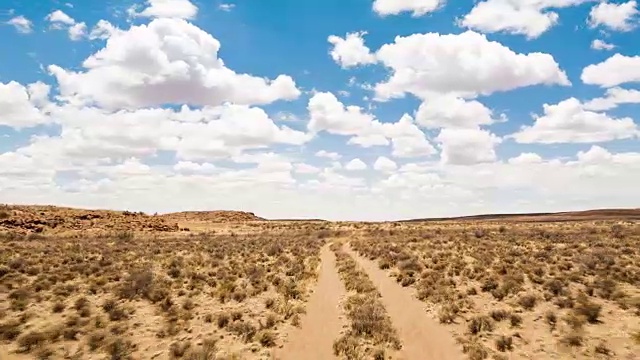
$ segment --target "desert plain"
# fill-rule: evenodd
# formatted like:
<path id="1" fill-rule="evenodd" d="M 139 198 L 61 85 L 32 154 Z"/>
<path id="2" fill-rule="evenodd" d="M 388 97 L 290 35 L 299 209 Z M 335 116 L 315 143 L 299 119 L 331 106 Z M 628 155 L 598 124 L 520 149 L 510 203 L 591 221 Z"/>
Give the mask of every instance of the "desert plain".
<path id="1" fill-rule="evenodd" d="M 473 359 L 640 359 L 640 210 L 605 210 L 567 213 L 472 217 L 371 223 L 312 220 L 266 220 L 251 213 L 227 211 L 161 214 L 75 209 L 47 206 L 20 206 L 0 205 L 0 359 Z"/>

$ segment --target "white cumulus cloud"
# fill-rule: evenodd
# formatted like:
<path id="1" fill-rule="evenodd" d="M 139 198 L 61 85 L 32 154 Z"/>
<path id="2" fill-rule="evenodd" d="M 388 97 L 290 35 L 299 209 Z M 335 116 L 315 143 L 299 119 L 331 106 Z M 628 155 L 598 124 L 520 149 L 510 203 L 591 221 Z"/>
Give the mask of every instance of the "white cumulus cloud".
<path id="1" fill-rule="evenodd" d="M 378 171 L 385 172 L 392 172 L 396 170 L 397 168 L 397 164 L 392 160 L 386 157 L 382 156 L 379 156 L 374 163 L 373 168 Z"/>
<path id="2" fill-rule="evenodd" d="M 341 158 L 342 156 L 339 154 L 335 152 L 329 152 L 325 150 L 321 150 L 317 152 L 316 151 L 315 156 L 319 157 L 326 158 L 333 160 L 337 160 Z"/>
<path id="3" fill-rule="evenodd" d="M 599 39 L 594 39 L 591 44 L 591 48 L 595 50 L 613 50 L 616 46 Z"/>
<path id="4" fill-rule="evenodd" d="M 495 161 L 497 157 L 496 155 L 495 146 L 501 143 L 501 139 L 487 130 L 477 128 L 465 129 L 459 129 L 443 128 L 435 139 L 438 142 L 442 150 L 441 157 L 441 163 L 453 165 L 470 165 L 487 162 Z"/>
<path id="5" fill-rule="evenodd" d="M 544 115 L 536 118 L 533 126 L 525 126 L 512 136 L 518 143 L 542 143 L 546 144 L 559 143 L 588 143 L 610 141 L 610 140 L 632 138 L 638 136 L 639 132 L 638 127 L 631 118 L 614 118 L 602 113 L 585 110 L 583 105 L 576 98 L 570 98 L 554 105 L 544 104 Z"/>
<path id="6" fill-rule="evenodd" d="M 490 94 L 533 85 L 569 85 L 569 79 L 551 55 L 543 53 L 531 53 L 527 54 L 517 53 L 497 42 L 488 40 L 484 35 L 471 31 L 456 35 L 442 35 L 437 33 L 417 34 L 396 37 L 395 42 L 381 47 L 376 54 L 379 60 L 393 71 L 388 81 L 375 85 L 376 96 L 381 99 L 400 97 L 409 92 L 423 99 L 437 94 L 450 93 L 465 97 Z"/>
<path id="7" fill-rule="evenodd" d="M 131 8 L 129 12 L 131 15 L 136 16 L 158 18 L 175 18 L 192 19 L 198 14 L 198 7 L 188 0 L 146 0 L 147 7 L 140 12 L 137 12 L 135 7 Z"/>
<path id="8" fill-rule="evenodd" d="M 640 82 L 640 56 L 627 56 L 619 54 L 615 54 L 602 62 L 597 64 L 589 65 L 582 70 L 581 79 L 585 84 L 598 85 L 602 87 L 611 87 L 630 82 Z"/>
<path id="9" fill-rule="evenodd" d="M 199 28 L 181 19 L 154 19 L 147 25 L 132 26 L 129 30 L 112 32 L 105 47 L 89 57 L 83 63 L 84 71 L 71 71 L 56 65 L 49 66 L 49 70 L 59 83 L 62 99 L 83 103 L 95 103 L 106 108 L 137 108 L 167 104 L 219 105 L 225 102 L 233 102 L 239 104 L 265 104 L 280 100 L 293 100 L 301 94 L 291 77 L 282 74 L 273 80 L 237 73 L 226 67 L 217 55 L 220 48 L 220 42 Z"/>
<path id="10" fill-rule="evenodd" d="M 559 19 L 558 13 L 550 9 L 556 8 L 563 8 L 577 5 L 590 0 L 485 0 L 477 3 L 470 12 L 460 19 L 459 24 L 465 27 L 488 33 L 503 32 L 524 35 L 529 38 L 536 38 L 558 23 Z"/>
<path id="11" fill-rule="evenodd" d="M 373 4 L 373 10 L 378 14 L 383 16 L 390 15 L 396 15 L 405 12 L 411 12 L 414 17 L 418 17 L 437 10 L 445 4 L 446 0 L 375 0 Z"/>
<path id="12" fill-rule="evenodd" d="M 46 20 L 50 22 L 51 22 L 53 27 L 59 27 L 61 23 L 62 24 L 70 26 L 75 24 L 76 23 L 74 19 L 62 11 L 60 10 L 55 10 L 46 16 Z"/>
<path id="13" fill-rule="evenodd" d="M 62 30 L 66 28 L 68 33 L 69 37 L 72 41 L 78 41 L 82 39 L 87 36 L 87 25 L 83 22 L 78 22 L 67 14 L 60 10 L 56 10 L 47 15 L 45 19 L 51 23 L 51 29 Z"/>
<path id="14" fill-rule="evenodd" d="M 359 158 L 355 158 L 346 163 L 344 167 L 344 168 L 349 171 L 359 171 L 367 169 L 367 165 L 361 160 Z"/>
<path id="15" fill-rule="evenodd" d="M 12 26 L 20 33 L 24 34 L 28 34 L 32 32 L 33 30 L 33 25 L 32 21 L 21 15 L 12 18 L 6 23 Z"/>
<path id="16" fill-rule="evenodd" d="M 605 97 L 595 98 L 583 104 L 583 108 L 587 110 L 600 111 L 613 109 L 622 104 L 640 104 L 640 90 L 619 88 L 621 87 L 608 88 L 606 91 Z"/>
<path id="17" fill-rule="evenodd" d="M 492 111 L 477 100 L 466 100 L 455 96 L 446 95 L 431 98 L 420 105 L 416 114 L 416 119 L 419 124 L 427 128 L 458 127 L 456 128 L 474 128 L 480 125 L 489 125 L 495 122 Z"/>
<path id="18" fill-rule="evenodd" d="M 333 47 L 330 54 L 333 60 L 343 68 L 347 68 L 360 65 L 371 64 L 376 61 L 375 57 L 364 43 L 363 37 L 367 32 L 355 32 L 353 33 L 348 33 L 345 38 L 334 35 L 328 36 L 328 42 L 333 45 Z"/>
<path id="19" fill-rule="evenodd" d="M 31 84 L 26 87 L 14 81 L 5 84 L 0 82 L 0 125 L 3 125 L 19 129 L 33 126 L 49 122 L 48 116 L 43 112 L 43 108 L 48 104 L 48 98 L 50 89 L 49 85 L 39 82 Z"/>
<path id="20" fill-rule="evenodd" d="M 589 23 L 591 27 L 603 26 L 615 31 L 630 31 L 636 26 L 638 13 L 637 2 L 633 0 L 622 3 L 617 3 L 601 2 L 592 8 L 589 15 Z"/>

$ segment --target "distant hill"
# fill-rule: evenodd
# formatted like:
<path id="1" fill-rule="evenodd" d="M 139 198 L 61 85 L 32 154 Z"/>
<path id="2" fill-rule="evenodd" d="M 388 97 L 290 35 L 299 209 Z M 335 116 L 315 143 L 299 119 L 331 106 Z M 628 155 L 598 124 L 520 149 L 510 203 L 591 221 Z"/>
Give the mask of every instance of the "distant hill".
<path id="1" fill-rule="evenodd" d="M 640 208 L 634 209 L 602 209 L 568 212 L 544 213 L 497 214 L 488 214 L 467 216 L 440 218 L 425 218 L 405 220 L 400 222 L 416 222 L 439 221 L 502 221 L 525 222 L 546 222 L 569 221 L 584 221 L 607 220 L 640 220 Z"/>
<path id="2" fill-rule="evenodd" d="M 238 223 L 270 221 L 274 222 L 305 221 L 324 221 L 319 219 L 298 220 L 286 219 L 270 220 L 257 216 L 251 212 L 218 210 L 214 211 L 189 211 L 155 215 L 151 215 L 140 212 L 80 209 L 54 206 L 28 205 L 0 205 L 0 232 L 7 231 L 22 233 L 58 233 L 70 231 L 97 232 L 130 231 L 169 232 L 179 231 L 182 226 L 190 227 L 195 224 L 196 228 L 210 224 Z M 492 221 L 515 222 L 546 222 L 612 220 L 640 220 L 640 209 L 603 209 L 569 212 L 546 213 L 504 214 L 489 214 L 457 217 L 412 219 L 399 222 Z"/>
<path id="3" fill-rule="evenodd" d="M 253 212 L 233 211 L 218 210 L 216 211 L 190 211 L 171 213 L 160 215 L 159 216 L 169 221 L 193 221 L 214 222 L 218 223 L 233 222 L 264 221 L 266 221 L 266 219 L 256 216 Z"/>

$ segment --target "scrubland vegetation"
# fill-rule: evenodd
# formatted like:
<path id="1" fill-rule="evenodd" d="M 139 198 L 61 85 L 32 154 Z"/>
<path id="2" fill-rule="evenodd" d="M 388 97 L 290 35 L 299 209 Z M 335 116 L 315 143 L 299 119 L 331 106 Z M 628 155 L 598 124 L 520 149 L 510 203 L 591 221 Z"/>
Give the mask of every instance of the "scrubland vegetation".
<path id="1" fill-rule="evenodd" d="M 455 334 L 469 359 L 498 358 L 588 358 L 609 357 L 626 358 L 640 354 L 640 227 L 633 223 L 531 223 L 517 224 L 475 223 L 443 224 L 428 226 L 400 224 L 389 227 L 369 227 L 351 241 L 351 246 L 363 256 L 377 261 L 380 269 L 386 269 L 400 285 L 414 291 L 417 297 L 430 306 L 431 314 Z"/>
<path id="2" fill-rule="evenodd" d="M 406 318 L 398 322 L 395 297 L 388 297 L 389 288 L 414 295 L 411 299 L 438 328 L 428 328 L 451 340 L 451 346 L 469 359 L 632 359 L 640 353 L 640 225 L 631 221 L 524 222 L 508 221 L 449 221 L 393 223 L 348 223 L 245 220 L 234 223 L 215 223 L 199 212 L 197 221 L 187 222 L 189 214 L 167 218 L 180 224 L 156 231 L 145 223 L 161 221 L 140 215 L 137 228 L 125 230 L 101 224 L 99 233 L 86 230 L 93 221 L 107 222 L 117 216 L 76 214 L 65 227 L 44 225 L 44 230 L 32 233 L 27 230 L 43 222 L 34 216 L 47 213 L 34 211 L 27 223 L 14 212 L 2 215 L 6 231 L 0 231 L 0 353 L 27 359 L 272 359 L 277 352 L 286 360 L 290 333 L 307 334 L 301 325 L 310 296 L 324 297 L 314 291 L 321 265 L 331 263 L 323 272 L 335 274 L 323 289 L 342 289 L 333 321 L 342 332 L 320 334 L 329 352 L 342 359 L 391 359 L 401 357 L 407 346 L 422 340 L 408 337 Z M 304 322 L 306 327 L 323 327 L 316 320 Z M 381 292 L 379 279 L 385 279 L 387 293 Z"/>
<path id="3" fill-rule="evenodd" d="M 304 310 L 304 304 L 309 288 L 315 281 L 319 250 L 324 241 L 311 231 L 274 231 L 240 235 L 199 234 L 191 236 L 160 238 L 123 233 L 113 237 L 91 238 L 34 237 L 22 238 L 4 238 L 0 243 L 0 332 L 0 339 L 12 352 L 32 358 L 85 358 L 105 354 L 111 359 L 166 357 L 192 359 L 242 358 L 247 354 L 267 354 L 270 348 L 282 343 L 281 335 L 287 328 L 296 326 Z"/>

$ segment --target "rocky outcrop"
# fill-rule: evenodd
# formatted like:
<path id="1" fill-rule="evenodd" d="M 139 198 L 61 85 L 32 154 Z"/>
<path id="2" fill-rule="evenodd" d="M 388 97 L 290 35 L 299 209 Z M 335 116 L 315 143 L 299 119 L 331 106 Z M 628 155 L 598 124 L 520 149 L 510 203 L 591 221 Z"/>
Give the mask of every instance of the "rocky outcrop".
<path id="1" fill-rule="evenodd" d="M 157 231 L 161 232 L 178 231 L 178 225 L 160 217 L 137 212 L 75 209 L 49 206 L 6 206 L 0 206 L 0 231 L 13 231 L 21 233 L 38 233 L 72 231 Z"/>

